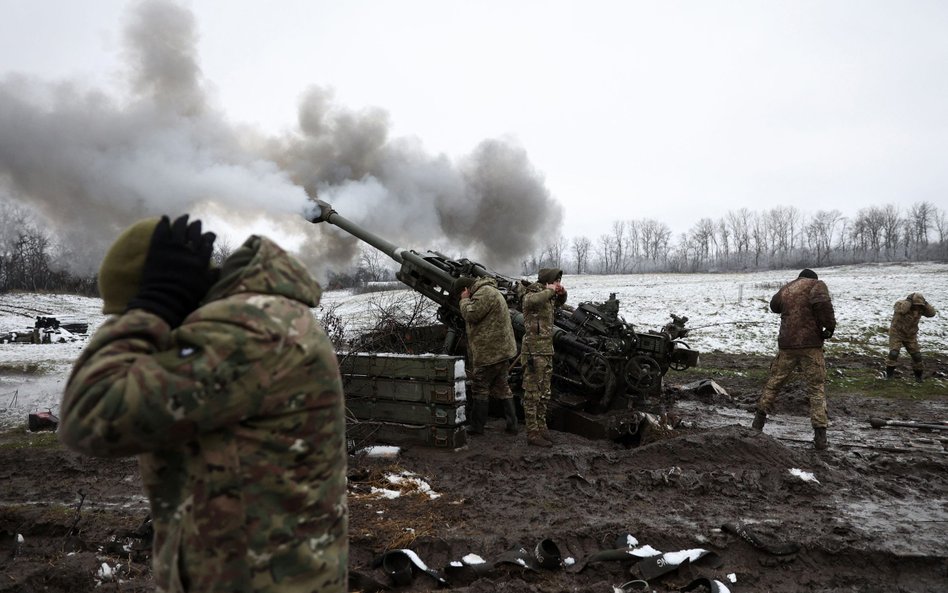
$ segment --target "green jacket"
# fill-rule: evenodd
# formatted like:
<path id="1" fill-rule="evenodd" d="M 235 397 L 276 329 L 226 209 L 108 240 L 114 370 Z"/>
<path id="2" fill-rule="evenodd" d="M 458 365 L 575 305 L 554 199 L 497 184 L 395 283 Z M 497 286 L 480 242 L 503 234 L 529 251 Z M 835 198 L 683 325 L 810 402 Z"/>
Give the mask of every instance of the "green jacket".
<path id="1" fill-rule="evenodd" d="M 309 309 L 317 305 L 322 290 L 301 264 L 265 237 L 252 237 L 225 262 L 221 279 L 211 288 L 205 303 L 172 332 L 162 319 L 144 310 L 134 310 L 106 321 L 78 358 L 65 391 L 61 409 L 60 437 L 67 446 L 87 455 L 116 457 L 138 454 L 155 530 L 153 568 L 157 591 L 246 592 L 347 591 L 347 529 L 345 424 L 341 380 L 332 345 Z"/>
<path id="2" fill-rule="evenodd" d="M 921 316 L 934 317 L 938 311 L 920 295 L 913 293 L 910 297 L 896 302 L 894 306 L 894 313 L 890 324 L 889 333 L 890 338 L 906 341 L 917 340 L 918 326 Z"/>
<path id="3" fill-rule="evenodd" d="M 832 333 L 836 327 L 835 313 L 828 287 L 822 280 L 802 277 L 798 278 L 783 286 L 772 298 L 770 304 L 771 311 L 782 315 L 778 337 L 778 349 L 822 348 L 824 341 L 821 333 L 825 328 Z"/>
<path id="4" fill-rule="evenodd" d="M 522 353 L 527 356 L 544 355 L 552 356 L 554 352 L 553 343 L 553 325 L 556 293 L 553 289 L 547 288 L 542 283 L 536 282 L 526 287 L 522 300 L 522 308 L 525 333 L 522 340 Z"/>
<path id="5" fill-rule="evenodd" d="M 512 325 L 509 308 L 504 297 L 498 289 L 495 279 L 487 276 L 476 279 L 470 289 L 471 297 L 459 301 L 461 314 L 465 321 L 468 346 L 474 368 L 493 364 L 513 358 L 517 352 L 517 346 Z"/>

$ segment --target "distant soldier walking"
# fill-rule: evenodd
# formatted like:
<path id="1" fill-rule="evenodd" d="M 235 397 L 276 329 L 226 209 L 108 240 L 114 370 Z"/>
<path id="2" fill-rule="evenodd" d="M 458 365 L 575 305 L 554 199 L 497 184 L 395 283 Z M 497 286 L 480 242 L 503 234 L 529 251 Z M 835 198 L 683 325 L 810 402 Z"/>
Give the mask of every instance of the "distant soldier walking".
<path id="1" fill-rule="evenodd" d="M 507 302 L 499 290 L 495 279 L 485 276 L 476 279 L 468 277 L 461 278 L 459 282 L 464 288 L 460 296 L 459 307 L 466 326 L 467 342 L 473 369 L 472 379 L 473 405 L 468 432 L 472 434 L 483 434 L 488 414 L 489 398 L 494 397 L 501 401 L 506 422 L 506 433 L 517 434 L 518 422 L 512 393 L 508 383 L 508 375 L 511 364 L 517 352 L 517 347 Z"/>
<path id="2" fill-rule="evenodd" d="M 201 592 L 206 593 L 306 591 L 347 592 L 348 531 L 347 526 L 345 424 L 341 378 L 332 345 L 310 311 L 319 301 L 322 290 L 301 263 L 265 237 L 252 236 L 217 269 L 209 266 L 215 237 L 185 215 L 171 223 L 167 217 L 143 220 L 125 230 L 110 248 L 98 273 L 104 313 L 113 315 L 95 333 L 75 364 L 64 393 L 59 436 L 67 446 L 88 456 L 115 457 L 137 455 L 154 527 L 153 572 L 156 589 L 163 593 Z"/>
<path id="3" fill-rule="evenodd" d="M 758 404 L 753 426 L 756 430 L 763 430 L 767 416 L 772 410 L 779 390 L 783 387 L 792 372 L 798 368 L 802 371 L 810 406 L 810 415 L 814 433 L 814 445 L 817 450 L 827 448 L 826 431 L 828 423 L 824 390 L 826 375 L 823 347 L 823 341 L 833 336 L 836 325 L 835 316 L 830 294 L 826 285 L 813 270 L 803 269 L 796 280 L 783 286 L 771 299 L 770 307 L 773 312 L 782 315 L 778 339 L 778 354 L 771 364 L 769 376 Z"/>
<path id="4" fill-rule="evenodd" d="M 555 268 L 544 268 L 539 270 L 537 282 L 530 284 L 522 298 L 522 308 L 525 330 L 521 350 L 521 361 L 524 371 L 523 379 L 525 420 L 529 445 L 544 447 L 553 446 L 547 426 L 547 408 L 551 393 L 553 350 L 553 327 L 555 307 L 565 303 L 566 291 L 561 283 L 562 271 Z"/>
<path id="5" fill-rule="evenodd" d="M 892 378 L 895 372 L 899 355 L 903 346 L 910 355 L 912 360 L 912 367 L 916 382 L 922 382 L 924 366 L 920 348 L 917 338 L 919 321 L 921 316 L 934 317 L 937 312 L 935 308 L 929 304 L 921 293 L 911 293 L 907 297 L 896 302 L 894 306 L 894 311 L 889 330 L 889 350 L 886 362 L 886 379 Z"/>

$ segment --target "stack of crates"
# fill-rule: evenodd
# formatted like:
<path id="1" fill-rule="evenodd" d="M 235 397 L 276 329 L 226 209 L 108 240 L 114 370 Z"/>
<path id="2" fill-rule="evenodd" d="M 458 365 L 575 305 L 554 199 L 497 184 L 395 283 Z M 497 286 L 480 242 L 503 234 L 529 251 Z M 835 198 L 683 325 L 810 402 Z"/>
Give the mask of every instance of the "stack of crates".
<path id="1" fill-rule="evenodd" d="M 341 371 L 347 411 L 347 437 L 350 443 L 373 444 L 414 444 L 453 449 L 466 445 L 465 421 L 466 379 L 464 359 L 460 357 L 434 354 L 410 355 L 387 353 L 337 353 Z"/>

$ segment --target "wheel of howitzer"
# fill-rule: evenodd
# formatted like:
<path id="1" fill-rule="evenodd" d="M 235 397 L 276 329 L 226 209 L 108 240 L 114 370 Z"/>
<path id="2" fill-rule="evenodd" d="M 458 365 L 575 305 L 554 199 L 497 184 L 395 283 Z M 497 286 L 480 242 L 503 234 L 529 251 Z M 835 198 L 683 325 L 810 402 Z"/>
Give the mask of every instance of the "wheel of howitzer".
<path id="1" fill-rule="evenodd" d="M 646 390 L 660 384 L 662 374 L 660 364 L 653 358 L 646 355 L 638 355 L 629 359 L 625 367 L 624 372 L 627 384 L 640 390 Z"/>
<path id="2" fill-rule="evenodd" d="M 582 360 L 579 368 L 581 380 L 586 388 L 597 391 L 603 388 L 608 382 L 612 371 L 608 361 L 602 356 L 597 354 L 587 353 Z"/>

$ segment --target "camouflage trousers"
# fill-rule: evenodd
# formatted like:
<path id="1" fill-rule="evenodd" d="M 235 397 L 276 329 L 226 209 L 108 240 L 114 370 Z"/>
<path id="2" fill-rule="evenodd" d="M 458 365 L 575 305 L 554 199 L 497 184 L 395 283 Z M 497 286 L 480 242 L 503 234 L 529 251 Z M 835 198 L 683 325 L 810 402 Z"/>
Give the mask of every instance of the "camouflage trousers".
<path id="1" fill-rule="evenodd" d="M 770 373 L 757 406 L 758 411 L 768 414 L 772 411 L 778 392 L 785 384 L 793 371 L 799 368 L 806 386 L 806 393 L 809 399 L 811 423 L 814 428 L 827 427 L 828 421 L 824 388 L 826 377 L 826 370 L 822 348 L 801 348 L 799 349 L 781 349 L 771 364 Z"/>
<path id="2" fill-rule="evenodd" d="M 890 368 L 896 367 L 901 348 L 904 347 L 909 354 L 912 360 L 912 369 L 916 371 L 921 371 L 924 367 L 920 347 L 918 341 L 914 338 L 907 340 L 889 336 L 889 352 L 886 361 L 886 366 Z"/>
<path id="3" fill-rule="evenodd" d="M 474 368 L 472 379 L 472 396 L 475 401 L 479 400 L 485 401 L 492 397 L 503 400 L 513 398 L 508 382 L 508 375 L 512 360 L 503 360 L 493 364 L 480 366 Z"/>
<path id="4" fill-rule="evenodd" d="M 523 379 L 524 396 L 523 394 L 524 422 L 528 432 L 547 428 L 546 422 L 547 410 L 551 392 L 552 368 L 552 355 L 535 355 L 531 356 L 523 355 L 522 360 L 524 370 Z"/>

